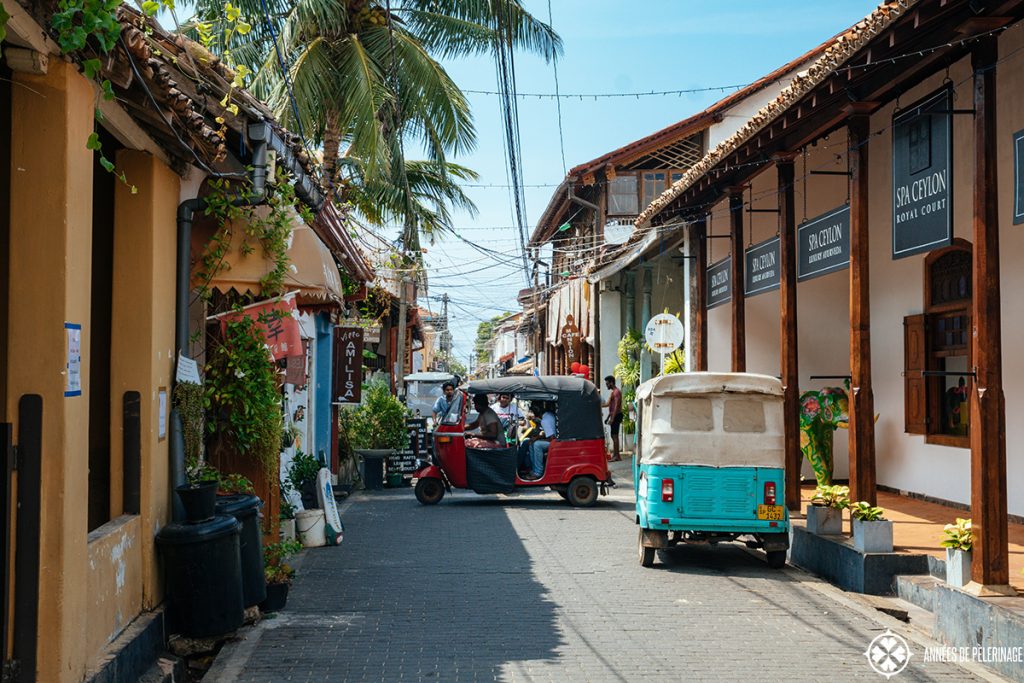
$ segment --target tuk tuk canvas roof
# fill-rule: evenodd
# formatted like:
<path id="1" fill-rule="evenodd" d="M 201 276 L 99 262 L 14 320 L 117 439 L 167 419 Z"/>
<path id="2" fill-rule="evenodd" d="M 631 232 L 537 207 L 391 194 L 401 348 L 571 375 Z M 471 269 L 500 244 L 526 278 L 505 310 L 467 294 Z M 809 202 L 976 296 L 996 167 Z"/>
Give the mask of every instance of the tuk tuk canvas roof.
<path id="1" fill-rule="evenodd" d="M 641 385 L 637 393 L 641 418 L 638 448 L 641 461 L 645 463 L 718 467 L 784 467 L 784 432 L 781 382 L 770 376 L 729 373 L 683 373 L 653 379 Z"/>
<path id="2" fill-rule="evenodd" d="M 523 399 L 557 400 L 556 414 L 558 427 L 557 436 L 559 440 L 580 440 L 603 439 L 604 433 L 601 410 L 601 396 L 596 386 L 584 378 L 569 376 L 512 376 L 470 382 L 468 388 L 469 394 L 490 393 L 508 393 Z"/>
<path id="3" fill-rule="evenodd" d="M 637 390 L 637 399 L 640 400 L 651 394 L 657 395 L 696 394 L 726 392 L 767 394 L 777 396 L 783 396 L 783 388 L 780 380 L 773 376 L 745 373 L 686 372 L 656 377 L 640 385 Z"/>

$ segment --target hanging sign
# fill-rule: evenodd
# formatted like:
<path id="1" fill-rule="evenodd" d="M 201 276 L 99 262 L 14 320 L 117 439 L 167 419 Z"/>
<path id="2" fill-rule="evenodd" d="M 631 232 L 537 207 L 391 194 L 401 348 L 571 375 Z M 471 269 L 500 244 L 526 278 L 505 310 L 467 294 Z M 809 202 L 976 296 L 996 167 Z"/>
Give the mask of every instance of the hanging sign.
<path id="1" fill-rule="evenodd" d="M 1024 129 L 1013 134 L 1014 162 L 1014 200 L 1013 225 L 1024 223 Z"/>
<path id="2" fill-rule="evenodd" d="M 706 275 L 707 279 L 707 309 L 713 308 L 731 300 L 732 292 L 731 273 L 731 257 L 727 257 L 716 263 L 708 266 Z"/>
<path id="3" fill-rule="evenodd" d="M 893 184 L 892 255 L 894 259 L 901 258 L 951 244 L 953 235 L 952 224 L 952 98 L 950 89 L 945 89 L 893 116 Z"/>
<path id="4" fill-rule="evenodd" d="M 745 252 L 745 286 L 744 291 L 745 297 L 749 297 L 779 288 L 781 281 L 780 258 L 780 237 L 775 237 L 748 248 Z"/>
<path id="5" fill-rule="evenodd" d="M 200 378 L 197 362 L 195 360 L 183 355 L 179 351 L 176 372 L 176 381 L 180 383 L 201 384 L 202 382 Z"/>
<path id="6" fill-rule="evenodd" d="M 645 328 L 644 338 L 651 350 L 663 356 L 675 352 L 682 344 L 684 337 L 684 329 L 682 324 L 676 316 L 666 313 L 655 315 L 650 319 Z"/>
<path id="7" fill-rule="evenodd" d="M 333 390 L 334 402 L 342 404 L 357 404 L 361 402 L 361 397 L 363 374 L 362 370 L 363 356 L 363 329 L 358 327 L 334 327 L 333 365 L 334 369 Z"/>
<path id="8" fill-rule="evenodd" d="M 217 316 L 220 319 L 223 333 L 228 322 L 239 320 L 245 316 L 254 320 L 253 330 L 261 333 L 275 360 L 280 360 L 289 356 L 300 356 L 304 354 L 297 317 L 297 310 L 294 295 L 285 297 L 246 307 L 240 311 Z"/>
<path id="9" fill-rule="evenodd" d="M 847 268 L 850 261 L 850 244 L 849 240 L 850 212 L 850 205 L 844 205 L 801 224 L 797 229 L 797 281 L 804 281 Z"/>
<path id="10" fill-rule="evenodd" d="M 562 345 L 566 355 L 566 363 L 581 362 L 581 334 L 579 329 L 574 320 L 573 316 L 570 314 L 565 316 L 565 322 L 562 327 L 559 336 Z"/>

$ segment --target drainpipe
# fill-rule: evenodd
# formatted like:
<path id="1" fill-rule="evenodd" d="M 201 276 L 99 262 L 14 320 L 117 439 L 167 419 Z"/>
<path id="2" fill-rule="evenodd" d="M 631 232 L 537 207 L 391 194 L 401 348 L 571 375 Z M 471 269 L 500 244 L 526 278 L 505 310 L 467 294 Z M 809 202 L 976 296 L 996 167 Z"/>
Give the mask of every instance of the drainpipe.
<path id="1" fill-rule="evenodd" d="M 248 126 L 248 139 L 254 144 L 251 176 L 252 190 L 250 194 L 236 198 L 232 203 L 236 207 L 257 206 L 265 203 L 267 192 L 268 148 L 277 152 L 279 162 L 291 171 L 295 179 L 296 196 L 316 211 L 321 208 L 324 198 L 316 184 L 304 171 L 292 152 L 264 120 Z M 177 220 L 175 331 L 175 363 L 179 355 L 187 354 L 190 334 L 189 309 L 191 269 L 190 255 L 192 227 L 195 213 L 205 208 L 205 199 L 193 198 L 182 202 L 178 207 Z M 170 455 L 170 476 L 172 488 L 186 483 L 184 441 L 181 418 L 176 408 L 171 410 Z M 172 518 L 178 522 L 185 517 L 177 496 L 172 496 Z"/>

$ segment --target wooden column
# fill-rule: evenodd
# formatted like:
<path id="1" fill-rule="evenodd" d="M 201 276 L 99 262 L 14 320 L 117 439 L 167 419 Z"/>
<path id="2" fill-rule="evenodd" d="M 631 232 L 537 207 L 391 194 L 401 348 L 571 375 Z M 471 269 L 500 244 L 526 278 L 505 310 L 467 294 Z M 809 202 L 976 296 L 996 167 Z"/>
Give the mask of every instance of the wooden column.
<path id="1" fill-rule="evenodd" d="M 1005 424 L 1005 402 L 1002 384 L 998 202 L 996 162 L 996 75 L 997 43 L 993 36 L 982 39 L 972 52 L 972 65 L 974 69 L 974 172 L 975 182 L 973 196 L 973 317 L 972 354 L 976 375 L 970 396 L 971 472 L 971 510 L 974 532 L 972 580 L 985 586 L 1007 586 L 1009 578 Z"/>
<path id="2" fill-rule="evenodd" d="M 851 105 L 848 123 L 850 183 L 850 258 L 849 275 L 850 357 L 851 383 L 849 401 L 849 480 L 852 500 L 876 504 L 875 442 L 873 395 L 871 373 L 869 260 L 869 186 L 868 143 L 870 136 L 869 113 L 875 106 L 862 103 Z"/>
<path id="3" fill-rule="evenodd" d="M 691 224 L 694 261 L 695 262 L 696 298 L 693 308 L 695 316 L 695 327 L 696 337 L 692 342 L 694 346 L 694 371 L 708 371 L 708 360 L 707 345 L 708 341 L 707 326 L 707 255 L 706 222 L 702 220 Z"/>
<path id="4" fill-rule="evenodd" d="M 781 378 L 784 388 L 785 500 L 789 510 L 798 510 L 801 504 L 800 491 L 800 475 L 802 460 L 800 445 L 798 345 L 796 271 L 796 235 L 794 185 L 794 153 L 786 153 L 775 156 L 777 172 L 778 202 L 780 225 L 780 338 L 781 342 L 780 359 Z"/>
<path id="5" fill-rule="evenodd" d="M 732 372 L 746 372 L 744 273 L 745 259 L 743 241 L 743 187 L 735 187 L 729 189 L 729 200 L 731 249 L 730 277 L 732 288 L 731 306 L 732 318 L 732 353 L 731 368 Z"/>

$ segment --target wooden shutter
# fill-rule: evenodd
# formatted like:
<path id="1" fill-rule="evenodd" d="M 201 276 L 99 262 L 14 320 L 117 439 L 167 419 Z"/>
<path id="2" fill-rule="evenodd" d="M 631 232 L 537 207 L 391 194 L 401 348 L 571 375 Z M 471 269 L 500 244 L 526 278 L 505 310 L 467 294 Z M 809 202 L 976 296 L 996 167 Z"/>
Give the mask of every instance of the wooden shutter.
<path id="1" fill-rule="evenodd" d="M 905 432 L 915 434 L 927 434 L 927 381 L 922 372 L 926 366 L 926 318 L 924 314 L 904 317 L 904 348 L 905 356 L 904 379 L 905 403 Z"/>

